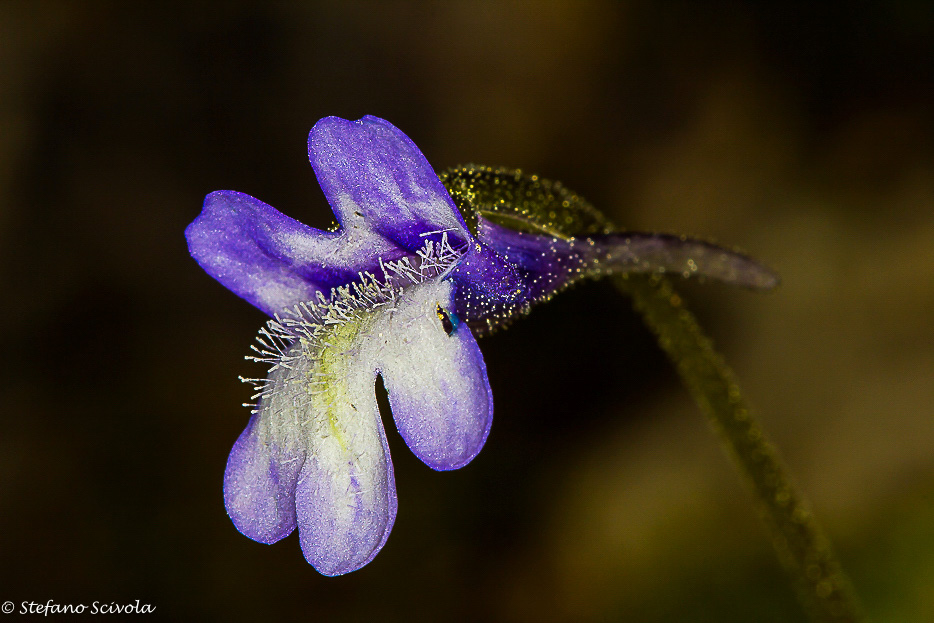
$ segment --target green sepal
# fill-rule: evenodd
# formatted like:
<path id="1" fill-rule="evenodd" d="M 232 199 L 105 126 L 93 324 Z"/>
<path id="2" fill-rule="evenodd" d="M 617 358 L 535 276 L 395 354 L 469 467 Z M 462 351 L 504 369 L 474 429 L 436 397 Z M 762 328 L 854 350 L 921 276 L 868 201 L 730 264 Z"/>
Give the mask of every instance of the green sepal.
<path id="1" fill-rule="evenodd" d="M 583 198 L 558 182 L 527 174 L 518 169 L 498 168 L 471 164 L 445 170 L 439 176 L 443 184 L 448 190 L 471 232 L 477 234 L 478 216 L 503 227 L 523 232 L 548 235 L 564 239 L 614 231 L 604 216 Z"/>

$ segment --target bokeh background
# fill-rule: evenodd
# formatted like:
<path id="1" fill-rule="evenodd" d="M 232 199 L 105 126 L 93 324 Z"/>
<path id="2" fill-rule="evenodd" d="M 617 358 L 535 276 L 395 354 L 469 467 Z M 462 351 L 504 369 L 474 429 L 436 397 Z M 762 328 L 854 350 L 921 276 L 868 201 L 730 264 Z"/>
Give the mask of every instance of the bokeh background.
<path id="1" fill-rule="evenodd" d="M 236 377 L 259 373 L 243 356 L 264 316 L 210 279 L 188 256 L 183 233 L 209 191 L 232 188 L 254 195 L 309 224 L 325 228 L 331 216 L 305 157 L 305 135 L 318 117 L 379 115 L 408 133 L 437 169 L 468 162 L 517 167 L 565 182 L 625 227 L 693 234 L 743 248 L 782 273 L 780 290 L 760 295 L 715 284 L 684 284 L 684 295 L 739 374 L 746 392 L 827 530 L 870 613 L 879 621 L 934 621 L 934 34 L 934 9 L 929 1 L 829 2 L 465 2 L 215 3 L 35 2 L 3 0 L 0 17 L 0 600 L 79 603 L 143 600 L 169 620 L 462 621 L 802 621 L 741 481 L 637 316 L 608 283 L 578 286 L 509 330 L 481 341 L 496 401 L 496 420 L 485 450 L 463 471 L 438 474 L 420 464 L 387 424 L 401 502 L 396 526 L 383 552 L 363 570 L 335 580 L 321 577 L 303 561 L 295 535 L 271 547 L 238 534 L 224 512 L 220 483 L 229 448 L 246 422 L 249 391 Z"/>

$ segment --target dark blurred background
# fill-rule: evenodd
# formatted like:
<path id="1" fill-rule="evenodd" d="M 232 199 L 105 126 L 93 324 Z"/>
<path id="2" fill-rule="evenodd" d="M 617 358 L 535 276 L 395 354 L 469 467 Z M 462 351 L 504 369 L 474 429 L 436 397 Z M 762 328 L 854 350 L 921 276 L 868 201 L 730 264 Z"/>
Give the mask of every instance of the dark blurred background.
<path id="1" fill-rule="evenodd" d="M 776 293 L 756 294 L 716 284 L 684 284 L 685 297 L 719 344 L 835 544 L 870 612 L 879 621 L 934 621 L 934 6 L 928 0 L 828 4 L 804 2 L 478 2 L 204 3 L 34 2 L 0 1 L 0 392 L 0 601 L 151 602 L 158 618 L 177 620 L 454 621 L 799 621 L 800 613 L 739 478 L 637 316 L 607 283 L 577 287 L 509 330 L 481 341 L 496 401 L 496 421 L 485 449 L 467 469 L 439 475 L 418 463 L 388 424 L 399 493 L 399 516 L 387 546 L 367 568 L 340 579 L 323 578 L 304 562 L 295 535 L 272 547 L 255 543 L 237 533 L 223 510 L 221 481 L 228 450 L 247 421 L 248 390 L 236 378 L 259 373 L 243 357 L 264 316 L 210 279 L 188 256 L 183 233 L 209 191 L 232 188 L 254 195 L 307 224 L 325 228 L 332 217 L 305 157 L 306 132 L 322 116 L 382 116 L 409 134 L 437 169 L 468 162 L 517 167 L 565 182 L 626 228 L 688 233 L 740 246 L 781 273 L 784 285 Z"/>

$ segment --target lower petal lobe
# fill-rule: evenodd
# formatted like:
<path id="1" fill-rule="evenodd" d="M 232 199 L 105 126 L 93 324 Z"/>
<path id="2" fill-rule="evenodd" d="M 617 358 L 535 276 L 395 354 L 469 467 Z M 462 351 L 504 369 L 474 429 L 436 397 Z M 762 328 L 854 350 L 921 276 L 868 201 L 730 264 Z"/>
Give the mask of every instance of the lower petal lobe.
<path id="1" fill-rule="evenodd" d="M 387 338 L 380 352 L 378 364 L 382 374 L 397 428 L 412 451 L 428 466 L 437 470 L 459 469 L 473 459 L 483 446 L 491 426 L 493 409 L 492 396 L 482 355 L 470 330 L 454 316 L 453 285 L 448 281 L 436 283 L 424 283 L 410 292 L 406 301 L 396 304 L 396 310 L 383 333 Z"/>
<path id="2" fill-rule="evenodd" d="M 300 448 L 290 451 L 270 438 L 268 427 L 261 420 L 261 415 L 255 414 L 236 442 L 230 454 L 225 472 L 224 485 L 225 506 L 230 517 L 239 531 L 248 537 L 259 542 L 270 544 L 276 542 L 291 533 L 296 527 L 294 496 L 295 484 L 304 459 L 304 453 Z"/>
<path id="3" fill-rule="evenodd" d="M 306 559 L 319 572 L 328 576 L 340 575 L 359 569 L 373 559 L 387 540 L 396 516 L 397 502 L 393 472 L 384 433 L 376 412 L 375 425 L 365 434 L 341 444 L 335 438 L 320 438 L 301 471 L 295 498 L 301 546 Z M 375 448 L 368 438 L 378 433 L 379 439 Z"/>
<path id="4" fill-rule="evenodd" d="M 329 378 L 328 388 L 312 400 L 315 417 L 305 428 L 308 455 L 296 486 L 295 501 L 301 546 L 306 559 L 323 575 L 333 576 L 356 570 L 368 563 L 385 544 L 396 516 L 397 502 L 392 465 L 375 395 L 375 370 L 365 364 L 366 357 L 351 346 L 340 342 L 340 336 L 336 334 L 326 352 L 319 352 L 316 364 Z"/>
<path id="5" fill-rule="evenodd" d="M 375 395 L 373 315 L 364 310 L 345 308 L 341 320 L 306 326 L 270 374 L 260 406 L 263 417 L 268 415 L 278 438 L 295 438 L 307 455 L 294 488 L 294 503 L 301 547 L 308 562 L 324 575 L 340 575 L 357 569 L 368 563 L 386 542 L 396 516 L 397 502 L 392 465 Z"/>

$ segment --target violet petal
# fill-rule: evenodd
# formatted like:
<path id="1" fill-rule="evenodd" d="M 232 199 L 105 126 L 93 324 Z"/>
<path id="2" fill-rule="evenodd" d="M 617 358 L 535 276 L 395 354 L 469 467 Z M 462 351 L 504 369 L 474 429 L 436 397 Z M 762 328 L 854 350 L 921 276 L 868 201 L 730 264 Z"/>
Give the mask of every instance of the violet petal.
<path id="1" fill-rule="evenodd" d="M 317 292 L 329 293 L 331 288 L 352 281 L 360 270 L 375 269 L 381 257 L 385 260 L 397 259 L 404 253 L 394 244 L 362 227 L 352 227 L 346 232 L 325 232 L 307 226 L 283 214 L 272 207 L 248 195 L 233 191 L 217 191 L 206 196 L 202 213 L 185 231 L 192 257 L 211 275 L 236 294 L 270 315 L 304 301 L 313 300 Z"/>
<path id="2" fill-rule="evenodd" d="M 309 158 L 325 196 L 334 209 L 339 223 L 347 228 L 356 216 L 361 224 L 410 251 L 420 248 L 424 243 L 426 235 L 446 231 L 455 245 L 467 242 L 471 237 L 449 194 L 421 152 L 409 138 L 387 121 L 367 115 L 360 120 L 350 121 L 335 117 L 327 117 L 317 122 L 309 134 L 308 143 Z"/>

